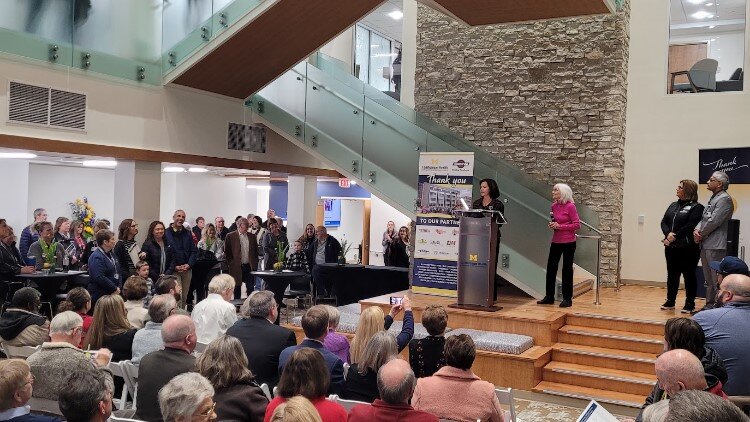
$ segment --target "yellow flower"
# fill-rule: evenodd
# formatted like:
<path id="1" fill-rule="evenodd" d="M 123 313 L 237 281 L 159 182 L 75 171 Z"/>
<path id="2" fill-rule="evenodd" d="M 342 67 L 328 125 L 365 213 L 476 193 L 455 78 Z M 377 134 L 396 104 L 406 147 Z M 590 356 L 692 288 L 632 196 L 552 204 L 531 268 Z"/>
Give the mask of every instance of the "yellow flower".
<path id="1" fill-rule="evenodd" d="M 85 227 L 84 231 L 87 233 L 89 233 L 93 234 L 93 228 L 89 226 Z"/>
<path id="2" fill-rule="evenodd" d="M 90 223 L 91 220 L 90 217 L 86 216 L 88 217 L 86 217 L 83 219 L 84 223 Z"/>

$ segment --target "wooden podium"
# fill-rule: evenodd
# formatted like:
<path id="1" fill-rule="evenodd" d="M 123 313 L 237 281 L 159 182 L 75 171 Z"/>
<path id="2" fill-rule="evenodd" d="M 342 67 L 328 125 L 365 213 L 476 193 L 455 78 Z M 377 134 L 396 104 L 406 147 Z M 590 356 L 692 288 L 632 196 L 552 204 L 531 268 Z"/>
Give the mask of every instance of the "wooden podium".
<path id="1" fill-rule="evenodd" d="M 457 303 L 448 306 L 455 308 L 494 312 L 503 308 L 495 305 L 494 289 L 496 268 L 498 226 L 506 222 L 502 213 L 498 211 L 478 209 L 456 210 L 453 214 L 459 217 L 459 234 L 457 267 L 458 271 L 457 292 Z"/>

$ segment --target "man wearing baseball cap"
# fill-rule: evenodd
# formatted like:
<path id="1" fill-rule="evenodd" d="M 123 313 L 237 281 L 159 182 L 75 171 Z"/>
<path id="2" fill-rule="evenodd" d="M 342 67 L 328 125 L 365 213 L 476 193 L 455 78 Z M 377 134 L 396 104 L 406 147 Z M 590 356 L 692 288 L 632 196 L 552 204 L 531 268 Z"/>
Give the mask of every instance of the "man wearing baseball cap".
<path id="1" fill-rule="evenodd" d="M 735 274 L 750 275 L 750 271 L 747 264 L 739 258 L 732 256 L 728 256 L 719 261 L 713 261 L 709 263 L 710 268 L 717 272 L 717 284 L 720 284 L 724 277 L 731 274 Z"/>

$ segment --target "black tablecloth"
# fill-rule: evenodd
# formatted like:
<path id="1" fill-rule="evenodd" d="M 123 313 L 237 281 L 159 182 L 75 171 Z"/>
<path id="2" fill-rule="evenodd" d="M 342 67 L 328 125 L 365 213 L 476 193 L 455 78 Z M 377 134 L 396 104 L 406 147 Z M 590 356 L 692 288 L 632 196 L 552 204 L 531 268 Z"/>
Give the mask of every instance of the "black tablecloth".
<path id="1" fill-rule="evenodd" d="M 283 297 L 286 289 L 290 284 L 292 280 L 305 275 L 305 272 L 293 271 L 286 271 L 278 273 L 271 271 L 255 271 L 250 274 L 261 278 L 265 281 L 267 290 L 272 291 L 278 306 L 281 307 Z M 275 322 L 278 326 L 280 317 L 280 311 Z"/>
<path id="2" fill-rule="evenodd" d="M 349 264 L 343 265 L 332 264 L 316 264 L 317 269 L 316 275 L 323 278 L 328 286 L 332 286 L 333 293 L 336 297 L 338 306 L 354 303 L 364 299 L 409 289 L 409 269 L 397 267 L 353 265 Z"/>

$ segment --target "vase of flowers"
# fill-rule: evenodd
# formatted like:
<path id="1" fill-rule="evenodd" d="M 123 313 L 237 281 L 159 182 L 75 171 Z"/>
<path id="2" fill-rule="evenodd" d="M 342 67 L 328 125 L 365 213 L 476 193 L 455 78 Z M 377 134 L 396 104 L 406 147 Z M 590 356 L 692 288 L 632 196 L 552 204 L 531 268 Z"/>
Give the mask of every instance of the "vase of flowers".
<path id="1" fill-rule="evenodd" d="M 273 265 L 273 270 L 277 273 L 281 273 L 283 269 L 287 251 L 288 251 L 289 245 L 287 245 L 282 242 L 278 241 L 276 247 L 277 257 L 276 261 Z"/>
<path id="2" fill-rule="evenodd" d="M 73 219 L 82 221 L 84 229 L 82 234 L 85 240 L 90 240 L 95 235 L 93 227 L 96 222 L 96 213 L 86 197 L 76 198 L 74 202 L 69 203 Z"/>

